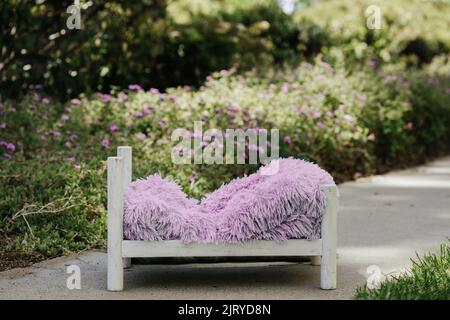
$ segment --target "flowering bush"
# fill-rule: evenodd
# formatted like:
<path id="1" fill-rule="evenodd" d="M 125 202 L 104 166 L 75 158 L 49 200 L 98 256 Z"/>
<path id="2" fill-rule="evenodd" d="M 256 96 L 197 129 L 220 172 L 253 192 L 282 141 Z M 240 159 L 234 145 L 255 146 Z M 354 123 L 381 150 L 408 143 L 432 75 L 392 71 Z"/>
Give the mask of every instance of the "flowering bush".
<path id="1" fill-rule="evenodd" d="M 204 130 L 211 128 L 276 128 L 280 130 L 280 155 L 311 159 L 331 172 L 338 181 L 383 170 L 384 167 L 420 161 L 436 152 L 444 151 L 450 140 L 450 86 L 447 79 L 430 71 L 429 75 L 416 71 L 401 72 L 374 66 L 349 74 L 344 68 L 336 68 L 319 60 L 314 64 L 304 63 L 297 67 L 283 70 L 253 70 L 241 75 L 233 69 L 213 73 L 197 91 L 187 87 L 172 88 L 164 92 L 134 84 L 127 90 L 76 98 L 65 104 L 54 102 L 36 92 L 19 102 L 7 101 L 0 106 L 0 156 L 1 174 L 0 227 L 11 239 L 11 248 L 53 256 L 69 251 L 103 244 L 105 232 L 105 165 L 107 156 L 114 155 L 116 146 L 131 145 L 134 149 L 134 178 L 158 172 L 176 179 L 191 196 L 200 197 L 234 177 L 254 171 L 257 166 L 243 165 L 176 165 L 171 162 L 171 151 L 175 144 L 171 142 L 171 134 L 175 128 L 186 128 L 192 132 L 194 121 L 202 121 Z"/>

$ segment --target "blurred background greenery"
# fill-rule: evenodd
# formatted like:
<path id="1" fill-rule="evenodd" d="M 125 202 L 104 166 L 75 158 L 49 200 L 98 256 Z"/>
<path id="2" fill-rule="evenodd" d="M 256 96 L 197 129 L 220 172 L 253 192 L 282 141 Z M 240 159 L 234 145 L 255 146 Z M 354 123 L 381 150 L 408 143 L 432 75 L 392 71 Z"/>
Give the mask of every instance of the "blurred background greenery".
<path id="1" fill-rule="evenodd" d="M 387 1 L 343 0 L 338 1 L 266 0 L 193 0 L 81 1 L 82 30 L 67 30 L 66 23 L 68 16 L 66 9 L 74 1 L 66 0 L 4 0 L 0 2 L 1 35 L 0 78 L 2 82 L 0 94 L 3 99 L 20 96 L 35 86 L 43 86 L 46 93 L 63 100 L 81 93 L 108 92 L 114 87 L 125 88 L 131 83 L 139 83 L 143 88 L 154 87 L 160 89 L 181 85 L 199 86 L 209 73 L 233 66 L 244 69 L 310 60 L 319 53 L 329 62 L 342 63 L 352 67 L 371 58 L 378 58 L 385 62 L 401 62 L 408 66 L 420 66 L 440 55 L 450 53 L 450 5 L 444 1 L 401 0 Z M 371 30 L 366 27 L 365 10 L 370 4 L 382 4 L 382 30 Z"/>

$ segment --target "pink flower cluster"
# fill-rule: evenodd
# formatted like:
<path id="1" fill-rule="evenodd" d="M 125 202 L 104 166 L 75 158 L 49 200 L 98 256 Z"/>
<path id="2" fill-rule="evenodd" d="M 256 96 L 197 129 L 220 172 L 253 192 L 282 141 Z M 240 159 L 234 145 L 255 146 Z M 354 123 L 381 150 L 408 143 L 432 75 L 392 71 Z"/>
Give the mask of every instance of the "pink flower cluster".
<path id="1" fill-rule="evenodd" d="M 16 146 L 12 143 L 5 141 L 0 141 L 0 150 L 3 151 L 2 156 L 7 159 L 10 160 L 12 159 L 12 155 L 16 150 Z"/>

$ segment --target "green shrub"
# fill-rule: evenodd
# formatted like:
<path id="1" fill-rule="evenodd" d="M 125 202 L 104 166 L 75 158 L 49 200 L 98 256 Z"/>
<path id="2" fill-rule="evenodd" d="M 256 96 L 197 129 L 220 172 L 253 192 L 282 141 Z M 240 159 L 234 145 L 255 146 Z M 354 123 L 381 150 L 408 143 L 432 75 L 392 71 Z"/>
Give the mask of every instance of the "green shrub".
<path id="1" fill-rule="evenodd" d="M 252 1 L 242 5 L 237 1 L 219 5 L 213 13 L 194 12 L 180 0 L 170 2 L 169 10 L 167 0 L 86 2 L 81 12 L 82 30 L 66 30 L 67 8 L 73 0 L 39 2 L 23 0 L 5 0 L 0 3 L 0 17 L 5 26 L 0 32 L 2 43 L 9 44 L 2 47 L 0 70 L 0 96 L 10 98 L 26 93 L 35 86 L 43 86 L 46 92 L 56 98 L 68 99 L 82 92 L 91 93 L 96 91 L 109 92 L 113 87 L 125 88 L 130 83 L 140 83 L 144 88 L 155 87 L 160 89 L 181 85 L 200 85 L 211 72 L 236 65 L 247 70 L 255 65 L 267 66 L 294 58 L 303 52 L 311 53 L 321 40 L 309 40 L 308 34 L 313 31 L 319 34 L 317 30 L 310 31 L 311 26 L 304 28 L 294 24 L 290 16 L 283 13 L 275 0 Z M 204 1 L 205 6 L 216 7 L 218 1 Z M 307 41 L 315 41 L 315 45 L 308 46 Z M 187 15 L 188 19 L 177 19 Z"/>
<path id="2" fill-rule="evenodd" d="M 428 63 L 436 56 L 450 53 L 449 23 L 450 5 L 437 1 L 406 0 L 386 1 L 355 0 L 315 1 L 303 6 L 293 16 L 283 13 L 276 0 L 226 1 L 207 0 L 197 1 L 175 0 L 120 1 L 86 2 L 81 13 L 82 30 L 67 30 L 65 26 L 68 15 L 66 10 L 73 0 L 50 1 L 4 0 L 0 4 L 0 17 L 5 26 L 0 32 L 2 43 L 0 71 L 0 95 L 3 99 L 21 96 L 34 87 L 44 87 L 45 92 L 55 98 L 64 100 L 82 93 L 107 92 L 115 88 L 125 88 L 130 83 L 138 83 L 146 88 L 153 87 L 161 89 L 181 85 L 200 86 L 208 74 L 232 66 L 247 70 L 255 66 L 264 67 L 311 58 L 321 52 L 329 62 L 345 62 L 349 69 L 373 57 L 380 62 L 403 62 L 407 66 Z M 382 11 L 382 30 L 367 29 L 364 11 L 371 4 L 378 4 Z"/>
<path id="3" fill-rule="evenodd" d="M 422 257 L 417 256 L 416 260 L 413 260 L 412 268 L 409 272 L 396 276 L 391 276 L 385 281 L 380 284 L 378 288 L 373 289 L 369 289 L 365 286 L 358 288 L 354 298 L 361 300 L 450 300 L 450 246 L 442 243 L 439 254 L 431 253 L 427 254 Z"/>

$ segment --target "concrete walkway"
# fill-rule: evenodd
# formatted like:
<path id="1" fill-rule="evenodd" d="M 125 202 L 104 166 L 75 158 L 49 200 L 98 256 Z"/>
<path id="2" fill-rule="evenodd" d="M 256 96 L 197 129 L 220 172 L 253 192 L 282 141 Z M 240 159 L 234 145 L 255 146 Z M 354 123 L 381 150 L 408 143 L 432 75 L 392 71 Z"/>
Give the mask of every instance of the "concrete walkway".
<path id="1" fill-rule="evenodd" d="M 410 266 L 410 257 L 414 257 L 416 252 L 421 253 L 437 249 L 450 235 L 450 158 L 444 158 L 424 166 L 358 180 L 340 185 L 341 201 L 338 222 L 338 289 L 333 291 L 323 291 L 319 289 L 319 268 L 306 264 L 284 263 L 223 264 L 215 265 L 171 265 L 134 266 L 125 272 L 125 291 L 120 293 L 106 292 L 106 254 L 102 252 L 88 252 L 74 256 L 55 259 L 22 269 L 16 269 L 0 273 L 0 299 L 32 298 L 57 299 L 108 299 L 112 298 L 129 299 L 351 299 L 356 287 L 365 283 L 367 266 L 377 265 L 383 273 L 398 272 Z M 81 268 L 82 290 L 68 290 L 66 286 L 66 265 L 75 264 Z"/>

